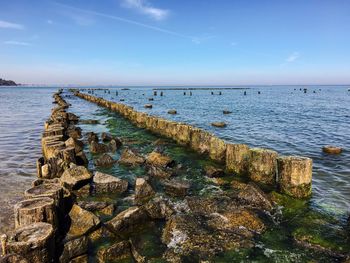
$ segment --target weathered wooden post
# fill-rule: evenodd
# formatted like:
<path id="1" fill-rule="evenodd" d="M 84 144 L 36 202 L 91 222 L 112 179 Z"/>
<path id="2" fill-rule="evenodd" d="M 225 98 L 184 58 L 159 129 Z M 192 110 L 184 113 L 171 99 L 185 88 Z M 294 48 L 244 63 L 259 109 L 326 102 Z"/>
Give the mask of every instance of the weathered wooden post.
<path id="1" fill-rule="evenodd" d="M 278 182 L 279 188 L 281 192 L 297 198 L 303 198 L 307 197 L 311 194 L 312 174 L 312 159 L 304 157 L 294 156 L 282 156 L 277 159 L 278 167 Z"/>
<path id="2" fill-rule="evenodd" d="M 157 91 L 154 91 L 154 96 L 157 96 Z"/>
<path id="3" fill-rule="evenodd" d="M 163 96 L 163 92 L 162 93 L 161 91 L 160 96 Z"/>

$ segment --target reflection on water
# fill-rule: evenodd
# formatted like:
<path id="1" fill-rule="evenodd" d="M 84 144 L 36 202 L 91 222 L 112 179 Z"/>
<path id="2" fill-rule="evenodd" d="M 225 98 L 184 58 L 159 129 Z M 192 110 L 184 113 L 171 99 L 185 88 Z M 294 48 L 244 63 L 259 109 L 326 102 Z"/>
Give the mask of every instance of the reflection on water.
<path id="1" fill-rule="evenodd" d="M 0 88 L 0 200 L 1 204 L 0 217 L 0 233 L 12 226 L 13 206 L 16 202 L 22 198 L 24 190 L 29 187 L 36 173 L 35 161 L 41 154 L 40 140 L 44 122 L 50 114 L 52 98 L 52 92 L 57 89 L 38 88 Z"/>

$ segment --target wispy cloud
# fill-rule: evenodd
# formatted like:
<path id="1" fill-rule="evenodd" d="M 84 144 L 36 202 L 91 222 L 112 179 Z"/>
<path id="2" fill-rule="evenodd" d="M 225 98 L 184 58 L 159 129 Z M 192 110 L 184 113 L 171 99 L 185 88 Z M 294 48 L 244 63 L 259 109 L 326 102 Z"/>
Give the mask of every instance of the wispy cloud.
<path id="1" fill-rule="evenodd" d="M 163 20 L 167 18 L 169 14 L 169 10 L 157 8 L 152 6 L 147 0 L 122 0 L 122 6 L 128 8 L 133 9 L 152 18 L 156 20 Z"/>
<path id="2" fill-rule="evenodd" d="M 61 7 L 68 9 L 72 11 L 76 11 L 77 12 L 76 16 L 80 13 L 97 16 L 100 17 L 107 19 L 113 20 L 124 23 L 130 24 L 136 26 L 145 28 L 150 30 L 155 31 L 166 34 L 175 36 L 181 38 L 187 39 L 193 42 L 193 40 L 197 38 L 195 37 L 194 37 L 186 35 L 173 31 L 143 23 L 117 16 L 107 14 L 94 11 L 90 10 L 83 9 L 55 2 L 55 4 Z"/>
<path id="3" fill-rule="evenodd" d="M 27 42 L 17 41 L 9 40 L 11 41 L 4 41 L 4 44 L 10 45 L 25 46 L 30 46 L 31 44 Z"/>
<path id="4" fill-rule="evenodd" d="M 23 30 L 24 28 L 24 26 L 23 25 L 10 22 L 6 21 L 0 20 L 0 28 L 11 29 Z"/>
<path id="5" fill-rule="evenodd" d="M 289 55 L 285 61 L 286 62 L 290 63 L 296 61 L 300 56 L 299 52 L 293 52 L 293 53 Z"/>

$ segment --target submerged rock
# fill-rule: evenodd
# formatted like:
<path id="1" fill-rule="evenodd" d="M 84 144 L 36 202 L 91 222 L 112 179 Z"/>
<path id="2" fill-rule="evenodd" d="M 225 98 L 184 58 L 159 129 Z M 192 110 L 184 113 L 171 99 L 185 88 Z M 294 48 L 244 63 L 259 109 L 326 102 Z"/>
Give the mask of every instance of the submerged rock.
<path id="1" fill-rule="evenodd" d="M 172 196 L 181 197 L 186 196 L 190 187 L 190 186 L 189 182 L 185 181 L 181 181 L 176 179 L 171 179 L 173 180 L 166 180 L 162 182 L 164 188 L 166 193 Z"/>
<path id="2" fill-rule="evenodd" d="M 210 124 L 215 127 L 219 127 L 222 128 L 227 126 L 228 125 L 224 122 L 214 122 Z"/>
<path id="3" fill-rule="evenodd" d="M 98 143 L 99 141 L 98 135 L 96 133 L 92 132 L 89 132 L 85 135 L 87 135 L 87 139 L 89 144 L 91 144 L 92 141 L 93 143 L 93 141 Z"/>
<path id="4" fill-rule="evenodd" d="M 117 242 L 110 246 L 100 248 L 97 252 L 97 260 L 102 263 L 107 262 L 113 261 L 126 259 L 129 258 L 131 259 L 131 252 L 130 245 L 128 241 L 119 241 L 121 242 Z"/>
<path id="5" fill-rule="evenodd" d="M 105 153 L 109 151 L 110 147 L 108 145 L 101 143 L 97 143 L 99 142 L 92 141 L 90 144 L 90 152 L 93 153 Z"/>
<path id="6" fill-rule="evenodd" d="M 128 182 L 125 180 L 120 179 L 116 177 L 104 173 L 98 172 L 96 172 L 93 178 L 94 186 L 95 184 L 95 189 L 96 193 L 119 193 L 119 194 L 123 193 L 127 190 L 128 186 Z"/>
<path id="7" fill-rule="evenodd" d="M 172 114 L 173 115 L 177 114 L 177 111 L 175 110 L 170 110 L 169 109 L 168 114 Z"/>
<path id="8" fill-rule="evenodd" d="M 106 154 L 101 155 L 98 159 L 96 159 L 94 163 L 95 163 L 96 166 L 112 166 L 115 162 L 116 164 L 116 160 L 112 159 L 114 158 L 108 154 L 104 153 Z"/>
<path id="9" fill-rule="evenodd" d="M 122 143 L 120 139 L 116 138 L 114 139 L 112 139 L 109 144 L 110 145 L 108 145 L 111 152 L 114 152 L 122 146 Z"/>
<path id="10" fill-rule="evenodd" d="M 141 204 L 146 201 L 153 197 L 155 194 L 155 192 L 149 183 L 143 178 L 138 178 L 136 179 L 135 188 L 135 199 L 136 203 Z"/>
<path id="11" fill-rule="evenodd" d="M 171 177 L 172 176 L 172 172 L 170 170 L 159 167 L 149 166 L 148 169 L 147 174 L 152 177 L 163 179 L 166 179 Z"/>
<path id="12" fill-rule="evenodd" d="M 170 218 L 171 215 L 175 213 L 173 208 L 171 206 L 167 200 L 160 197 L 155 197 L 155 198 L 149 201 L 144 207 L 146 211 L 150 218 L 155 219 L 166 219 Z"/>
<path id="13" fill-rule="evenodd" d="M 339 154 L 344 150 L 340 147 L 328 145 L 326 147 L 325 145 L 322 149 L 324 153 L 333 154 Z"/>
<path id="14" fill-rule="evenodd" d="M 145 161 L 145 159 L 141 156 L 132 150 L 130 149 L 125 149 L 122 153 L 120 158 L 118 162 L 123 165 L 130 166 L 135 166 L 142 165 Z"/>
<path id="15" fill-rule="evenodd" d="M 102 141 L 107 142 L 112 140 L 113 138 L 114 140 L 114 136 L 109 133 L 103 132 L 102 131 L 101 137 Z"/>
<path id="16" fill-rule="evenodd" d="M 152 166 L 165 167 L 172 167 L 175 163 L 175 161 L 173 160 L 168 156 L 155 151 L 153 151 L 147 156 L 146 163 Z"/>
<path id="17" fill-rule="evenodd" d="M 231 114 L 233 112 L 228 110 L 223 110 L 223 114 Z"/>
<path id="18" fill-rule="evenodd" d="M 97 120 L 91 119 L 88 119 L 84 120 L 80 120 L 79 122 L 82 124 L 99 124 L 99 121 Z"/>

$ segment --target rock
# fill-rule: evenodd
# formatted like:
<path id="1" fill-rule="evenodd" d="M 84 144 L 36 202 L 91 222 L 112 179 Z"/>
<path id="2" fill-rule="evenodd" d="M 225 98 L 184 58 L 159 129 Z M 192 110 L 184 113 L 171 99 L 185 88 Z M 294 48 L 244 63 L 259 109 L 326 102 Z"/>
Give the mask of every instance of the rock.
<path id="1" fill-rule="evenodd" d="M 59 207 L 61 204 L 63 199 L 64 191 L 63 187 L 59 184 L 47 183 L 49 184 L 42 184 L 31 188 L 26 190 L 24 194 L 26 198 L 27 199 L 34 198 L 47 197 L 51 198 L 55 201 L 55 205 Z"/>
<path id="2" fill-rule="evenodd" d="M 4 257 L 0 256 L 0 262 L 3 263 L 29 263 L 29 261 L 22 256 L 21 256 L 17 254 L 8 254 L 4 256 L 2 256 Z"/>
<path id="3" fill-rule="evenodd" d="M 96 193 L 119 193 L 119 194 L 123 193 L 127 190 L 128 186 L 128 182 L 125 180 L 120 179 L 116 177 L 104 173 L 98 172 L 96 172 L 93 178 L 94 186 L 95 184 L 95 189 Z"/>
<path id="4" fill-rule="evenodd" d="M 224 163 L 226 158 L 226 151 L 227 145 L 225 141 L 215 136 L 212 136 L 211 135 L 209 143 L 210 141 L 209 157 L 214 160 L 221 163 Z"/>
<path id="5" fill-rule="evenodd" d="M 110 140 L 114 139 L 113 135 L 109 134 L 111 133 L 102 132 L 101 137 L 102 141 L 107 142 L 112 141 Z"/>
<path id="6" fill-rule="evenodd" d="M 79 122 L 82 124 L 99 124 L 99 121 L 97 120 L 91 119 L 88 119 L 84 120 L 80 120 Z"/>
<path id="7" fill-rule="evenodd" d="M 239 233 L 242 228 L 248 229 L 250 231 L 258 233 L 262 233 L 266 228 L 264 224 L 255 214 L 250 211 L 246 209 L 241 208 L 233 211 L 228 211 L 221 213 L 215 213 L 211 214 L 208 223 L 209 227 L 213 228 L 215 231 L 219 230 L 226 231 L 230 231 L 234 232 Z"/>
<path id="8" fill-rule="evenodd" d="M 76 166 L 65 170 L 65 171 L 61 177 L 60 180 L 63 185 L 69 189 L 74 190 L 78 189 L 89 182 L 92 179 L 92 175 L 85 166 Z"/>
<path id="9" fill-rule="evenodd" d="M 74 194 L 78 197 L 85 198 L 89 196 L 90 194 L 91 185 L 89 184 L 86 185 L 75 191 L 74 190 Z"/>
<path id="10" fill-rule="evenodd" d="M 168 114 L 172 114 L 173 115 L 177 114 L 177 111 L 175 110 L 170 110 L 169 109 Z"/>
<path id="11" fill-rule="evenodd" d="M 210 139 L 212 136 L 211 134 L 207 132 L 197 128 L 193 128 L 191 132 L 191 140 L 190 144 L 191 148 L 201 154 L 209 154 L 210 146 Z"/>
<path id="12" fill-rule="evenodd" d="M 174 166 L 175 162 L 174 160 L 173 160 L 168 156 L 155 151 L 153 151 L 147 156 L 146 163 L 152 166 L 165 167 L 170 167 Z"/>
<path id="13" fill-rule="evenodd" d="M 135 166 L 142 165 L 145 161 L 145 159 L 141 156 L 136 153 L 130 149 L 126 149 L 122 152 L 119 162 L 118 160 L 119 164 L 120 164 L 128 166 Z"/>
<path id="14" fill-rule="evenodd" d="M 328 145 L 326 147 L 325 145 L 322 149 L 324 153 L 331 154 L 339 154 L 344 150 L 340 147 Z"/>
<path id="15" fill-rule="evenodd" d="M 153 189 L 149 183 L 143 178 L 138 178 L 136 179 L 135 188 L 135 199 L 136 203 L 141 204 L 147 201 L 155 195 L 155 193 Z"/>
<path id="16" fill-rule="evenodd" d="M 109 151 L 110 149 L 108 145 L 102 143 L 94 142 L 96 141 L 91 141 L 90 146 L 90 152 L 93 153 L 105 153 Z"/>
<path id="17" fill-rule="evenodd" d="M 239 200 L 245 204 L 258 209 L 262 209 L 268 211 L 272 211 L 273 209 L 273 205 L 269 197 L 257 186 L 253 184 L 246 184 L 235 181 L 232 181 L 232 187 L 238 192 L 237 197 Z"/>
<path id="18" fill-rule="evenodd" d="M 107 202 L 99 201 L 80 201 L 76 204 L 79 206 L 83 209 L 84 209 L 88 211 L 93 212 L 104 209 L 105 208 L 109 205 Z"/>
<path id="19" fill-rule="evenodd" d="M 99 226 L 100 222 L 99 218 L 92 213 L 88 211 L 83 209 L 79 206 L 75 204 L 74 204 L 69 214 L 71 221 L 70 227 L 67 236 L 69 239 L 79 237 L 84 235 L 92 231 Z"/>
<path id="20" fill-rule="evenodd" d="M 162 182 L 164 188 L 166 193 L 172 196 L 181 197 L 186 196 L 190 187 L 190 184 L 186 181 L 182 181 L 175 179 L 171 179 L 173 180 L 166 180 Z"/>
<path id="21" fill-rule="evenodd" d="M 89 144 L 91 144 L 92 141 L 97 142 L 98 144 L 99 140 L 98 135 L 93 132 L 89 132 L 85 135 L 87 135 L 87 139 Z"/>
<path id="22" fill-rule="evenodd" d="M 98 159 L 96 159 L 94 163 L 95 163 L 96 166 L 111 166 L 116 162 L 113 158 L 113 157 L 108 154 L 104 153 L 106 154 L 101 155 Z"/>
<path id="23" fill-rule="evenodd" d="M 67 147 L 73 147 L 75 149 L 75 153 L 78 153 L 82 151 L 84 147 L 84 145 L 82 141 L 71 138 L 70 138 L 65 141 L 66 148 Z"/>
<path id="24" fill-rule="evenodd" d="M 148 169 L 147 173 L 149 176 L 157 178 L 162 179 L 170 178 L 172 176 L 172 172 L 167 169 L 164 169 L 160 167 L 149 166 Z"/>
<path id="25" fill-rule="evenodd" d="M 69 263 L 87 263 L 89 262 L 89 258 L 87 254 L 82 255 L 71 259 Z"/>
<path id="26" fill-rule="evenodd" d="M 110 145 L 108 145 L 111 152 L 116 152 L 116 150 L 120 148 L 122 144 L 122 143 L 117 137 L 116 139 L 112 139 L 109 144 Z"/>
<path id="27" fill-rule="evenodd" d="M 99 213 L 100 213 L 106 216 L 111 216 L 113 215 L 115 211 L 115 207 L 114 204 L 111 204 L 106 207 L 100 210 Z"/>
<path id="28" fill-rule="evenodd" d="M 221 177 L 225 176 L 225 173 L 223 169 L 214 167 L 215 166 L 207 166 L 204 168 L 206 176 L 211 177 Z"/>
<path id="29" fill-rule="evenodd" d="M 100 248 L 97 252 L 97 258 L 98 262 L 108 262 L 113 261 L 126 259 L 131 257 L 131 254 L 130 245 L 128 241 L 119 241 L 121 242 L 117 242 L 110 246 Z"/>
<path id="30" fill-rule="evenodd" d="M 144 207 L 149 217 L 153 219 L 166 219 L 170 218 L 171 215 L 175 213 L 173 209 L 170 205 L 168 201 L 160 197 L 155 197 L 155 198 L 149 201 Z"/>
<path id="31" fill-rule="evenodd" d="M 73 125 L 72 125 L 68 127 L 66 132 L 68 137 L 72 137 L 74 139 L 80 139 L 81 137 L 81 129 L 80 127 L 76 127 Z"/>
<path id="32" fill-rule="evenodd" d="M 88 237 L 91 243 L 94 243 L 101 240 L 109 240 L 113 238 L 115 238 L 115 234 L 114 234 L 110 231 L 103 225 L 102 226 L 91 233 L 90 233 Z"/>
<path id="33" fill-rule="evenodd" d="M 88 239 L 86 236 L 82 236 L 75 239 L 70 240 L 65 242 L 64 245 L 63 251 L 59 259 L 59 263 L 66 263 L 71 262 L 70 260 L 77 257 L 87 253 L 88 249 Z"/>
<path id="34" fill-rule="evenodd" d="M 249 152 L 249 157 L 248 174 L 251 180 L 255 182 L 271 186 L 275 185 L 276 181 L 277 159 L 278 155 L 277 152 L 265 149 L 257 148 L 252 148 Z"/>
<path id="35" fill-rule="evenodd" d="M 52 224 L 55 228 L 57 225 L 57 216 L 56 211 L 55 202 L 52 198 L 46 197 L 39 198 L 35 198 L 26 200 L 19 202 L 14 206 L 15 216 L 15 227 L 17 228 L 21 226 L 26 226 L 38 222 L 46 222 Z"/>
<path id="36" fill-rule="evenodd" d="M 5 250 L 7 254 L 17 254 L 27 259 L 30 259 L 30 262 L 42 263 L 53 262 L 54 258 L 55 245 L 54 234 L 53 228 L 51 224 L 40 222 L 32 224 L 17 228 L 14 233 L 10 236 L 5 245 Z"/>
<path id="37" fill-rule="evenodd" d="M 147 219 L 147 215 L 143 208 L 134 206 L 127 209 L 120 213 L 115 217 L 106 223 L 106 226 L 112 231 L 117 234 L 119 234 L 124 231 L 130 230 L 130 228 L 143 222 Z"/>
<path id="38" fill-rule="evenodd" d="M 145 104 L 144 106 L 145 108 L 149 108 L 149 109 L 153 108 L 152 104 Z"/>
<path id="39" fill-rule="evenodd" d="M 75 157 L 76 161 L 76 164 L 79 166 L 87 166 L 89 161 L 88 160 L 84 152 L 82 151 L 78 153 L 77 153 Z"/>
<path id="40" fill-rule="evenodd" d="M 231 114 L 233 112 L 228 110 L 223 110 L 223 114 Z"/>
<path id="41" fill-rule="evenodd" d="M 227 126 L 228 125 L 224 122 L 214 122 L 210 124 L 215 127 L 219 127 L 222 128 Z"/>
<path id="42" fill-rule="evenodd" d="M 226 170 L 235 174 L 241 175 L 245 175 L 247 173 L 248 165 L 249 152 L 249 148 L 247 145 L 243 144 L 232 144 L 228 143 L 227 145 L 226 152 Z"/>

